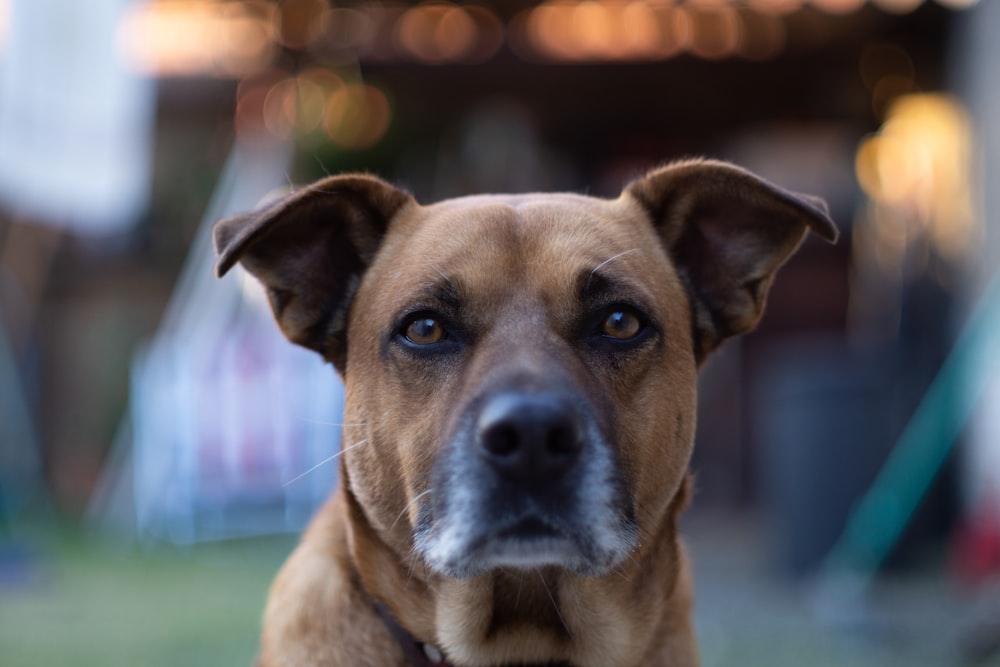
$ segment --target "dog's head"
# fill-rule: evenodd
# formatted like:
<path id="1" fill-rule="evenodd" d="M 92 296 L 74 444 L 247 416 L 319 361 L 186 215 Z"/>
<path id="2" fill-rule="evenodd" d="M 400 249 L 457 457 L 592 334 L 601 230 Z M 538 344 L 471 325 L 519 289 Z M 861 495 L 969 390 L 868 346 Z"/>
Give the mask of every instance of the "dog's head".
<path id="1" fill-rule="evenodd" d="M 238 261 L 266 286 L 278 324 L 289 339 L 318 352 L 335 365 L 346 381 L 344 481 L 376 534 L 402 557 L 415 551 L 435 573 L 462 578 L 496 568 L 561 567 L 587 576 L 606 573 L 657 532 L 684 477 L 693 443 L 697 367 L 726 338 L 748 331 L 759 321 L 774 274 L 811 229 L 831 242 L 837 233 L 821 201 L 784 191 L 739 168 L 719 162 L 689 161 L 661 168 L 632 183 L 614 200 L 563 194 L 467 197 L 423 207 L 406 193 L 374 177 L 356 175 L 329 177 L 260 211 L 220 222 L 215 231 L 220 275 Z"/>

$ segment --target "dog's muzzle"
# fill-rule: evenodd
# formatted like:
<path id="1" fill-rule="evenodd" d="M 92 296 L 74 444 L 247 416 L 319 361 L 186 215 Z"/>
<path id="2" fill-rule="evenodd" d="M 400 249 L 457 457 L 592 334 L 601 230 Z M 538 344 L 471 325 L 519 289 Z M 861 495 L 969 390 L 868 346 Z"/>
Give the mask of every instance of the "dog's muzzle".
<path id="1" fill-rule="evenodd" d="M 501 567 L 529 569 L 556 565 L 586 575 L 601 575 L 617 565 L 636 544 L 636 524 L 614 450 L 596 422 L 585 398 L 567 390 L 536 390 L 506 389 L 487 393 L 467 407 L 453 437 L 441 449 L 432 472 L 430 500 L 421 509 L 416 532 L 416 549 L 434 570 L 452 577 L 468 577 Z"/>

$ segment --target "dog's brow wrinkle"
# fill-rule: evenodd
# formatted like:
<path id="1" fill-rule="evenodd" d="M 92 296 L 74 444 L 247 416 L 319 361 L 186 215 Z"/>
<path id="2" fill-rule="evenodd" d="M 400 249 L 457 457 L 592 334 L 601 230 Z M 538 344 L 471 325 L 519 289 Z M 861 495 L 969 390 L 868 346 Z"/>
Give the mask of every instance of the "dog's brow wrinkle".
<path id="1" fill-rule="evenodd" d="M 308 475 L 324 465 L 333 461 L 347 452 L 366 443 L 368 439 L 363 439 L 347 447 L 343 447 L 341 450 L 322 460 L 307 470 L 302 473 L 283 483 L 282 487 L 286 487 Z"/>
<path id="2" fill-rule="evenodd" d="M 428 262 L 427 266 L 437 274 L 441 279 L 441 281 L 427 286 L 426 296 L 440 302 L 445 306 L 457 310 L 461 307 L 461 299 L 460 288 L 455 280 L 434 263 Z"/>

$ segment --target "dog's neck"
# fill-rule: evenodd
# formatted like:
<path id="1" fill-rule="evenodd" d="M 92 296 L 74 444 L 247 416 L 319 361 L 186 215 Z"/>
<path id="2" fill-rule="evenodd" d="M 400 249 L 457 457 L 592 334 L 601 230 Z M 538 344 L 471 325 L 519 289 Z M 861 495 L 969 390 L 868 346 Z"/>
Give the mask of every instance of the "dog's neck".
<path id="1" fill-rule="evenodd" d="M 386 606 L 377 600 L 372 601 L 383 623 L 395 639 L 407 662 L 410 667 L 453 667 L 440 649 L 433 645 L 419 640 L 400 625 Z M 543 665 L 519 665 L 516 667 L 573 667 L 568 663 L 547 663 Z"/>

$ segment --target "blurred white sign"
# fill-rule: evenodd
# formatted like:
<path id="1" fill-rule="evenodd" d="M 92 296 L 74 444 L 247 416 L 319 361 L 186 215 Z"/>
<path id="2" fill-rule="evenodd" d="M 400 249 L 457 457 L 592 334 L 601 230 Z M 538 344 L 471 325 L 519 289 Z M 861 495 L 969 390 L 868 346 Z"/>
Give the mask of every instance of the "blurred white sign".
<path id="1" fill-rule="evenodd" d="M 104 234 L 122 230 L 144 213 L 149 200 L 155 84 L 125 69 L 117 51 L 116 30 L 124 12 L 133 0 L 14 0 L 7 7 L 8 22 L 0 56 L 0 206 L 36 221 L 93 234 Z"/>

